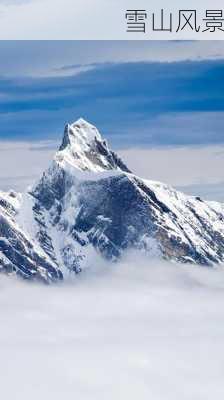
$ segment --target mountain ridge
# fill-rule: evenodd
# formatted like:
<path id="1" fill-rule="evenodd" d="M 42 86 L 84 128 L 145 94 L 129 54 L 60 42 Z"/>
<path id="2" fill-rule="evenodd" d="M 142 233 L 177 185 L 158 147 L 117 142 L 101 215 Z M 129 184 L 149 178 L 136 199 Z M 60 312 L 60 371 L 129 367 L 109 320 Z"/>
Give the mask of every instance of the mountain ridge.
<path id="1" fill-rule="evenodd" d="M 80 271 L 85 268 L 91 268 L 92 263 L 97 263 L 102 257 L 110 261 L 115 261 L 130 249 L 144 251 L 148 257 L 159 257 L 179 262 L 194 263 L 211 266 L 224 260 L 224 205 L 214 202 L 206 202 L 198 197 L 188 196 L 162 183 L 142 179 L 134 175 L 117 155 L 112 151 L 97 129 L 82 118 L 73 123 L 66 125 L 62 142 L 49 167 L 38 181 L 27 191 L 20 195 L 13 192 L 6 194 L 0 192 L 0 270 L 18 274 L 28 279 L 40 279 L 46 282 L 57 281 Z"/>

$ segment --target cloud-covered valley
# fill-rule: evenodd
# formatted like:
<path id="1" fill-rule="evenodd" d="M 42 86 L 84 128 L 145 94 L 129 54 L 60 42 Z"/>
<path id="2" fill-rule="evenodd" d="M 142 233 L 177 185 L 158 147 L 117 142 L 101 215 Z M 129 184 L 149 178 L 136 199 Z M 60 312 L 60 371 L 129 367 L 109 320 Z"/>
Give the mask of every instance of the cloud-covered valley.
<path id="1" fill-rule="evenodd" d="M 135 254 L 131 254 L 118 265 L 98 265 L 97 270 L 79 275 L 74 281 L 65 282 L 58 286 L 46 287 L 22 282 L 1 276 L 0 285 L 0 311 L 1 327 L 0 333 L 1 353 L 0 365 L 1 383 L 1 393 L 4 399 L 33 400 L 42 398 L 92 400 L 129 398 L 168 400 L 199 400 L 222 399 L 224 395 L 222 369 L 224 359 L 223 346 L 224 324 L 224 272 L 223 267 L 213 269 L 209 268 L 162 263 L 141 259 Z"/>

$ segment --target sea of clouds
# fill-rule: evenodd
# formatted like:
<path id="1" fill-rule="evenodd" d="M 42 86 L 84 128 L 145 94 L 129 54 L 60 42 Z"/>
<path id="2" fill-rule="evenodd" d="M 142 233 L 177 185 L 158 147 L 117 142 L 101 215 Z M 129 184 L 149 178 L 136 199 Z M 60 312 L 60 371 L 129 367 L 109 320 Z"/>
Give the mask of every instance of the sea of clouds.
<path id="1" fill-rule="evenodd" d="M 187 194 L 199 196 L 206 200 L 219 201 L 224 202 L 223 162 L 224 146 L 206 146 L 204 147 L 180 147 L 174 148 L 125 149 L 118 151 L 119 155 L 133 172 L 143 178 L 164 182 Z M 52 141 L 27 142 L 5 141 L 0 141 L 0 191 L 8 191 L 12 189 L 18 191 L 24 191 L 37 180 L 39 180 L 44 170 L 48 168 L 60 143 Z M 158 159 L 163 161 L 158 163 Z M 169 164 L 169 168 L 165 167 Z"/>
<path id="2" fill-rule="evenodd" d="M 129 254 L 123 261 L 116 265 L 103 264 L 59 285 L 46 286 L 19 281 L 13 277 L 0 276 L 0 379 L 1 397 L 5 400 L 69 399 L 88 400 L 132 399 L 175 400 L 222 400 L 224 395 L 223 375 L 224 359 L 224 267 L 211 268 L 181 265 L 144 259 L 135 254 Z"/>

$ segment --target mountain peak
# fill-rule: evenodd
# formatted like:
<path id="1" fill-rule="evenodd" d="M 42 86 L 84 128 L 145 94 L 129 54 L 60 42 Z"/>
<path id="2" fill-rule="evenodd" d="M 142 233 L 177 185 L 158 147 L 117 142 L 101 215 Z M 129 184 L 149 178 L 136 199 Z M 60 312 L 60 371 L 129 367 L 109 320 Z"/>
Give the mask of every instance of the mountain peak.
<path id="1" fill-rule="evenodd" d="M 96 129 L 93 125 L 83 118 L 82 117 L 80 118 L 73 123 L 72 124 L 73 127 L 79 126 L 88 128 L 92 128 Z"/>
<path id="2" fill-rule="evenodd" d="M 85 148 L 91 145 L 94 141 L 96 138 L 98 141 L 102 141 L 101 135 L 99 133 L 95 126 L 92 125 L 88 122 L 82 118 L 78 119 L 78 120 L 71 124 L 67 123 L 65 127 L 63 140 L 61 145 L 59 151 L 61 151 L 68 147 L 75 147 L 79 146 L 83 148 Z"/>
<path id="3" fill-rule="evenodd" d="M 118 169 L 126 172 L 130 172 L 128 169 L 118 157 L 115 153 L 110 150 L 106 141 L 102 137 L 96 127 L 82 118 L 81 118 L 71 124 L 67 124 L 65 127 L 63 140 L 58 152 L 56 154 L 56 161 L 60 163 L 67 163 L 71 166 L 84 171 L 101 172 L 107 170 Z"/>

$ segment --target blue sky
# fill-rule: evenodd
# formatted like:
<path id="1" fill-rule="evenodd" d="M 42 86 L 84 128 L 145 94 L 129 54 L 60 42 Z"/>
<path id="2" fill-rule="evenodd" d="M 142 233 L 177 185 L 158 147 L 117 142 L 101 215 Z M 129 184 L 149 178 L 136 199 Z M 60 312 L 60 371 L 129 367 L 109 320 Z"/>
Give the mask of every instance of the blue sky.
<path id="1" fill-rule="evenodd" d="M 82 116 L 97 126 L 115 147 L 219 144 L 224 142 L 223 124 L 224 110 L 224 55 L 218 53 L 211 55 L 214 41 L 200 47 L 204 50 L 203 59 L 197 59 L 197 49 L 194 44 L 184 42 L 178 45 L 174 42 L 166 44 L 166 56 L 162 55 L 165 43 L 120 42 L 107 42 L 107 48 L 104 42 L 78 42 L 69 46 L 67 42 L 30 42 L 2 42 L 0 46 L 3 61 L 0 70 L 0 139 L 8 140 L 60 140 L 65 122 L 70 122 Z M 184 48 L 189 59 L 184 59 Z M 122 46 L 124 54 L 121 58 Z"/>
<path id="2" fill-rule="evenodd" d="M 186 192 L 224 201 L 224 178 L 223 173 L 224 139 L 223 127 L 224 113 L 224 51 L 223 42 L 154 42 L 60 41 L 28 42 L 0 41 L 0 190 L 16 189 L 23 190 L 42 174 L 43 170 L 47 168 L 61 140 L 65 123 L 83 117 L 97 126 L 109 143 L 127 163 L 133 172 L 145 178 L 162 181 L 180 188 L 184 188 Z"/>

